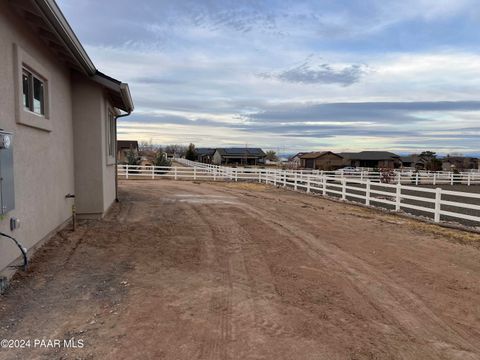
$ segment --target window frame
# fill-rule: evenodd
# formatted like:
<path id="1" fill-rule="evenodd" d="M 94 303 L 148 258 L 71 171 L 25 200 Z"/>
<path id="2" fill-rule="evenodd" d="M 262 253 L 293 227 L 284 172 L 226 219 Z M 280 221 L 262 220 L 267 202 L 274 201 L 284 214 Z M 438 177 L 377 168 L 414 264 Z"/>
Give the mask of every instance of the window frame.
<path id="1" fill-rule="evenodd" d="M 40 116 L 45 117 L 45 111 L 46 93 L 47 81 L 25 66 L 22 69 L 22 100 L 25 96 L 25 85 L 23 77 L 26 76 L 27 78 L 27 104 L 23 101 L 24 110 L 29 111 Z M 35 111 L 35 80 L 41 83 L 42 87 L 42 92 L 40 102 L 40 112 Z"/>
<path id="2" fill-rule="evenodd" d="M 30 55 L 22 48 L 18 45 L 14 43 L 15 69 L 15 74 L 17 81 L 15 81 L 16 99 L 16 123 L 50 132 L 52 129 L 52 124 L 50 120 L 50 74 L 40 62 Z M 40 113 L 34 111 L 34 80 L 35 78 L 43 83 L 43 100 Z M 29 80 L 29 107 L 24 106 L 24 93 L 23 78 L 25 73 L 30 74 Z"/>

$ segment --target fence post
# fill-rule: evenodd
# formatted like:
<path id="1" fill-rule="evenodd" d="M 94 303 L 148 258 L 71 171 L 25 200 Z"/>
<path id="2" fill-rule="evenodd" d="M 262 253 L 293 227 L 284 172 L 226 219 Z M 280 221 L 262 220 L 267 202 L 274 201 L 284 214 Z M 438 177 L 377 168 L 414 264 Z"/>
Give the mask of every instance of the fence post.
<path id="1" fill-rule="evenodd" d="M 152 166 L 152 175 L 151 173 L 152 179 L 155 179 L 155 166 Z"/>
<path id="2" fill-rule="evenodd" d="M 278 170 L 274 170 L 274 186 L 278 185 L 277 184 L 277 180 Z"/>
<path id="3" fill-rule="evenodd" d="M 467 186 L 470 186 L 471 184 L 471 175 L 469 172 L 467 175 Z"/>
<path id="4" fill-rule="evenodd" d="M 455 173 L 451 172 L 451 185 L 455 184 L 454 183 L 454 174 Z"/>
<path id="5" fill-rule="evenodd" d="M 194 167 L 193 170 L 193 175 L 195 181 L 196 179 L 196 167 Z"/>
<path id="6" fill-rule="evenodd" d="M 177 180 L 177 167 L 174 167 L 174 179 Z"/>
<path id="7" fill-rule="evenodd" d="M 342 200 L 346 200 L 346 178 L 342 178 L 341 182 L 342 184 Z"/>
<path id="8" fill-rule="evenodd" d="M 433 176 L 433 185 L 436 185 L 436 174 L 434 171 Z"/>
<path id="9" fill-rule="evenodd" d="M 261 169 L 257 169 L 258 175 L 258 182 L 261 183 L 261 176 L 262 170 Z"/>
<path id="10" fill-rule="evenodd" d="M 322 192 L 323 196 L 326 196 L 327 188 L 326 190 L 327 176 L 325 175 L 323 175 L 322 180 Z"/>
<path id="11" fill-rule="evenodd" d="M 307 188 L 306 192 L 309 193 L 310 193 L 310 185 L 311 187 L 310 180 L 310 175 L 307 175 Z"/>
<path id="12" fill-rule="evenodd" d="M 125 165 L 126 173 L 125 172 L 126 176 L 126 179 L 130 178 L 129 177 L 129 165 L 127 165 L 129 164 Z"/>
<path id="13" fill-rule="evenodd" d="M 416 178 L 415 183 L 418 187 L 419 183 L 419 174 L 420 173 L 416 172 Z"/>
<path id="14" fill-rule="evenodd" d="M 395 207 L 395 211 L 397 211 L 397 212 L 401 210 L 401 184 L 399 183 L 397 183 L 396 188 L 396 198 Z"/>
<path id="15" fill-rule="evenodd" d="M 283 173 L 283 187 L 286 187 L 287 171 L 285 170 Z"/>
<path id="16" fill-rule="evenodd" d="M 367 179 L 366 182 L 366 196 L 365 203 L 368 207 L 370 204 L 370 197 L 371 187 L 371 183 L 370 179 Z"/>
<path id="17" fill-rule="evenodd" d="M 294 190 L 297 190 L 298 189 L 297 182 L 297 174 L 295 171 L 294 176 Z"/>
<path id="18" fill-rule="evenodd" d="M 440 188 L 436 188 L 435 197 L 435 207 L 434 218 L 434 222 L 440 222 L 440 218 L 441 202 L 441 195 L 442 189 Z"/>
<path id="19" fill-rule="evenodd" d="M 235 174 L 235 180 L 237 183 L 238 179 L 238 169 L 235 168 L 234 170 Z"/>
<path id="20" fill-rule="evenodd" d="M 216 181 L 216 176 L 217 172 L 215 168 L 212 168 L 213 176 L 214 181 Z"/>

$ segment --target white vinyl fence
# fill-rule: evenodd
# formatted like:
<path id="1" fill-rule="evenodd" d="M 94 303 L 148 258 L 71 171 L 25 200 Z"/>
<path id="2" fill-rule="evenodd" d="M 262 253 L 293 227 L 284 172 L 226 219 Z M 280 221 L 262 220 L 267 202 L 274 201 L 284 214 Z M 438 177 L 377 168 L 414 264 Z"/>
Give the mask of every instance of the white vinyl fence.
<path id="1" fill-rule="evenodd" d="M 405 180 L 402 176 L 396 176 L 395 183 L 382 183 L 379 178 L 365 176 L 361 177 L 329 172 L 306 172 L 286 170 L 253 168 L 233 168 L 193 162 L 183 159 L 175 159 L 186 167 L 174 166 L 164 167 L 142 166 L 119 166 L 119 176 L 126 179 L 151 179 L 200 180 L 217 181 L 221 180 L 236 181 L 252 181 L 280 186 L 294 190 L 304 191 L 307 193 L 333 197 L 364 204 L 368 206 L 379 207 L 397 211 L 403 211 L 414 215 L 429 217 L 436 222 L 445 221 L 455 221 L 471 226 L 480 226 L 480 193 L 454 191 L 415 185 L 428 184 L 432 185 L 441 184 L 441 177 L 435 178 L 436 182 L 427 182 L 425 178 Z M 478 181 L 475 177 L 471 177 L 468 184 Z M 460 183 L 460 179 L 455 179 L 453 183 Z"/>

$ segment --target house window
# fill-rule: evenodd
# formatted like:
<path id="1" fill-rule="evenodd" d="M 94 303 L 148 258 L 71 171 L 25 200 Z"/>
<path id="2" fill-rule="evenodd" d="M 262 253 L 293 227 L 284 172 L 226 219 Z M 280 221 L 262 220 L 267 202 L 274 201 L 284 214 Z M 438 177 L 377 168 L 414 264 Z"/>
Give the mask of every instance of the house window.
<path id="1" fill-rule="evenodd" d="M 24 108 L 30 111 L 40 115 L 45 115 L 45 81 L 31 72 L 23 68 L 22 80 L 23 92 L 23 104 Z"/>
<path id="2" fill-rule="evenodd" d="M 109 108 L 108 113 L 106 125 L 106 135 L 107 139 L 106 143 L 107 147 L 107 153 L 108 163 L 111 164 L 115 162 L 115 135 L 116 131 L 115 124 L 115 114 Z"/>
<path id="3" fill-rule="evenodd" d="M 49 132 L 53 130 L 54 122 L 51 121 L 50 114 L 51 107 L 50 86 L 50 81 L 52 78 L 49 71 L 42 64 L 37 58 L 30 55 L 19 46 L 14 43 L 14 75 L 17 80 L 15 81 L 16 115 L 16 123 Z"/>

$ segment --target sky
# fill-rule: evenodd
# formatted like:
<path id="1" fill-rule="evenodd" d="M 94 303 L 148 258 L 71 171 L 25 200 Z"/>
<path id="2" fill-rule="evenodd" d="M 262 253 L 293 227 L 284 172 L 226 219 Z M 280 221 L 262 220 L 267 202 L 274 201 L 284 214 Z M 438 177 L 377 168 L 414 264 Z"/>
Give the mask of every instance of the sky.
<path id="1" fill-rule="evenodd" d="M 119 138 L 151 142 L 155 144 L 195 144 L 203 147 L 244 146 L 271 149 L 284 153 L 311 150 L 354 151 L 367 150 L 388 150 L 407 154 L 431 149 L 441 154 L 453 153 L 470 154 L 480 153 L 480 7 L 477 0 L 312 0 L 308 1 L 252 0 L 101 0 L 56 0 L 98 69 L 130 85 L 135 107 L 134 114 L 119 121 Z"/>

